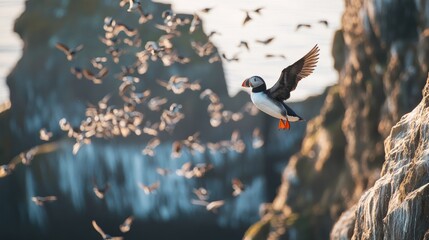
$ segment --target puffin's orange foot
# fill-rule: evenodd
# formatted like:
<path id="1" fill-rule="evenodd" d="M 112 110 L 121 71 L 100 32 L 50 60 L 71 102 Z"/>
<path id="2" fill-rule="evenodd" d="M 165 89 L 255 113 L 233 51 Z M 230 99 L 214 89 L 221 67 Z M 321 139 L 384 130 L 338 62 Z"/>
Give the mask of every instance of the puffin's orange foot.
<path id="1" fill-rule="evenodd" d="M 285 121 L 281 119 L 279 121 L 278 128 L 284 130 L 289 130 L 290 128 L 290 124 L 288 120 Z"/>

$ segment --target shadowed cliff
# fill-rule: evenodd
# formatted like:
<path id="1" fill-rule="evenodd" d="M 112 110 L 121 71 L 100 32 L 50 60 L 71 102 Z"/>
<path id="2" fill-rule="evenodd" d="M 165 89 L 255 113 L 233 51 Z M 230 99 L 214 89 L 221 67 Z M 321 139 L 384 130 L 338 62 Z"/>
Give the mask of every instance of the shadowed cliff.
<path id="1" fill-rule="evenodd" d="M 421 99 L 421 90 L 424 85 L 428 69 L 428 33 L 423 31 L 428 27 L 428 1 L 404 1 L 400 0 L 378 1 L 346 0 L 341 29 L 335 34 L 332 52 L 339 75 L 339 84 L 330 89 L 320 116 L 309 122 L 301 150 L 291 158 L 283 174 L 283 183 L 275 200 L 267 208 L 265 216 L 248 230 L 247 239 L 328 239 L 333 225 L 343 211 L 355 204 L 366 189 L 372 186 L 379 177 L 384 159 L 383 141 L 399 118 L 416 106 Z M 345 225 L 353 226 L 353 223 L 345 221 Z M 354 216 L 349 212 L 347 216 Z"/>
<path id="2" fill-rule="evenodd" d="M 384 144 L 386 155 L 386 159 L 383 165 L 380 179 L 376 181 L 373 187 L 364 193 L 357 204 L 343 214 L 334 227 L 331 234 L 331 239 L 425 239 L 429 236 L 428 205 L 428 194 L 429 178 L 428 174 L 429 158 L 429 127 L 429 79 L 423 91 L 423 98 L 419 105 L 409 113 L 403 116 L 400 120 L 392 129 Z"/>
<path id="3" fill-rule="evenodd" d="M 0 164 L 7 164 L 21 152 L 37 146 L 42 153 L 36 155 L 29 166 L 19 163 L 10 175 L 0 179 L 0 230 L 5 237 L 11 239 L 75 239 L 94 238 L 98 236 L 90 223 L 94 218 L 110 235 L 119 235 L 118 226 L 127 216 L 132 215 L 136 218 L 133 228 L 126 236 L 132 239 L 146 237 L 156 239 L 188 238 L 193 239 L 239 239 L 247 227 L 258 219 L 258 210 L 261 203 L 272 200 L 279 184 L 281 170 L 295 151 L 300 148 L 306 122 L 292 124 L 292 131 L 286 132 L 277 131 L 277 121 L 263 114 L 254 115 L 242 111 L 243 119 L 239 121 L 223 121 L 219 127 L 212 127 L 207 109 L 209 104 L 207 100 L 199 97 L 203 90 L 210 89 L 219 97 L 225 111 L 240 112 L 249 100 L 248 94 L 242 92 L 232 98 L 228 96 L 221 62 L 209 63 L 207 57 L 199 57 L 191 47 L 190 40 L 206 42 L 207 37 L 201 28 L 191 34 L 184 25 L 180 35 L 172 40 L 176 51 L 191 60 L 188 64 L 174 63 L 170 66 L 165 66 L 159 61 L 149 61 L 148 71 L 143 74 L 133 73 L 141 82 L 134 84 L 136 93 L 151 89 L 151 97 L 159 96 L 167 98 L 168 102 L 158 111 L 149 110 L 147 102 L 135 105 L 136 111 L 144 114 L 144 121 L 139 128 L 143 128 L 148 123 L 159 121 L 161 113 L 173 103 L 182 104 L 184 117 L 171 133 L 159 131 L 160 144 L 154 150 L 154 156 L 144 156 L 142 151 L 153 136 L 132 134 L 126 137 L 92 138 L 91 144 L 83 145 L 75 156 L 72 151 L 75 140 L 67 137 L 67 133 L 60 129 L 59 120 L 65 117 L 74 129 L 80 129 L 81 121 L 86 120 L 87 106 L 94 105 L 109 93 L 112 97 L 108 104 L 118 109 L 125 104 L 117 92 L 121 82 L 115 76 L 135 60 L 135 54 L 142 50 L 145 42 L 158 40 L 164 33 L 155 27 L 155 23 L 162 24 L 161 13 L 171 6 L 152 2 L 143 2 L 144 9 L 152 13 L 155 18 L 142 26 L 138 22 L 138 16 L 118 6 L 118 1 L 71 1 L 31 0 L 26 2 L 25 12 L 16 20 L 15 29 L 24 42 L 23 55 L 7 79 L 12 107 L 0 114 Z M 125 51 L 116 64 L 106 52 L 106 47 L 98 38 L 104 36 L 103 21 L 108 16 L 138 31 L 143 43 L 141 47 L 120 46 Z M 245 149 L 238 151 L 233 150 L 234 145 L 222 151 L 206 151 L 194 154 L 185 148 L 178 159 L 171 158 L 173 141 L 183 140 L 197 132 L 202 145 L 230 140 L 234 129 L 241 133 L 236 142 L 244 144 Z M 94 85 L 91 81 L 76 78 L 70 71 L 70 67 L 91 68 L 90 58 L 105 56 L 109 59 L 105 64 L 109 71 L 102 84 Z M 185 76 L 192 81 L 198 80 L 202 91 L 187 91 L 181 95 L 174 94 L 158 84 L 156 80 L 168 80 L 172 75 Z M 192 189 L 206 187 L 210 192 L 210 201 L 225 200 L 225 205 L 216 213 L 207 211 L 204 207 L 191 204 L 191 199 L 195 197 Z M 318 114 L 326 94 L 290 105 L 308 121 Z M 189 161 L 192 165 L 211 164 L 214 168 L 203 177 L 189 179 L 174 173 Z M 67 61 L 65 55 L 54 47 L 59 41 L 69 46 L 84 45 L 84 49 L 76 55 L 73 61 Z M 31 201 L 32 196 L 56 195 L 58 200 L 41 207 Z M 233 197 L 231 182 L 235 178 L 241 179 L 246 190 L 238 197 Z M 252 146 L 252 132 L 256 127 L 260 128 L 264 145 L 258 148 Z M 152 194 L 146 194 L 139 187 L 139 183 L 150 184 L 159 181 L 161 186 Z M 106 184 L 110 186 L 103 199 L 97 198 L 93 190 L 95 184 L 101 186 Z M 46 145 L 39 137 L 39 131 L 42 127 L 52 132 L 54 137 Z M 172 173 L 163 177 L 156 172 L 158 168 L 166 169 Z"/>

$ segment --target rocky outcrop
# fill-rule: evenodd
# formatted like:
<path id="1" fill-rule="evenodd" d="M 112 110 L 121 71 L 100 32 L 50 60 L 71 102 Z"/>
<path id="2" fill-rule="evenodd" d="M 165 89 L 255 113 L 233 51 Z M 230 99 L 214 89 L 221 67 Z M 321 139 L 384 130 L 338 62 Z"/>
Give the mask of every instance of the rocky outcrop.
<path id="1" fill-rule="evenodd" d="M 273 217 L 264 237 L 255 239 L 276 238 L 305 239 L 328 239 L 333 224 L 346 209 L 352 207 L 359 199 L 366 189 L 372 186 L 379 177 L 384 159 L 383 142 L 390 130 L 402 115 L 414 108 L 421 99 L 421 90 L 425 83 L 428 67 L 429 35 L 424 31 L 428 26 L 428 1 L 412 1 L 394 0 L 382 1 L 346 0 L 341 29 L 335 34 L 332 52 L 339 75 L 338 85 L 331 89 L 320 116 L 308 125 L 301 151 L 292 157 L 284 172 L 283 181 L 276 199 L 268 208 L 267 214 Z M 284 220 L 293 215 L 294 221 L 284 224 Z M 329 112 L 334 116 L 328 121 L 319 120 L 327 118 Z M 347 225 L 352 225 L 351 221 L 342 220 Z M 353 216 L 347 212 L 344 216 Z M 335 98 L 338 101 L 327 101 Z"/>
<path id="2" fill-rule="evenodd" d="M 426 239 L 429 235 L 429 221 L 428 217 L 429 211 L 429 178 L 428 174 L 429 162 L 429 78 L 423 93 L 423 99 L 417 107 L 411 112 L 402 117 L 400 121 L 393 127 L 390 134 L 384 142 L 386 155 L 386 159 L 383 165 L 380 179 L 376 181 L 375 185 L 363 194 L 356 206 L 343 215 L 336 224 L 331 234 L 331 239 Z M 354 224 L 345 224 L 347 222 Z"/>

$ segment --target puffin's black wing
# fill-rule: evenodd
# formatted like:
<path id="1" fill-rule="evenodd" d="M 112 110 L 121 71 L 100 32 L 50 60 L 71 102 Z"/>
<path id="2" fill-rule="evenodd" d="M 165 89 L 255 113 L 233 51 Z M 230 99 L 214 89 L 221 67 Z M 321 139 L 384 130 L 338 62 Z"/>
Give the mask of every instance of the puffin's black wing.
<path id="1" fill-rule="evenodd" d="M 273 98 L 279 101 L 284 101 L 290 97 L 290 92 L 294 90 L 300 80 L 310 75 L 313 71 L 316 66 L 318 60 L 319 52 L 319 48 L 316 44 L 308 53 L 296 62 L 283 70 L 278 80 L 274 86 L 268 90 L 272 98 Z"/>

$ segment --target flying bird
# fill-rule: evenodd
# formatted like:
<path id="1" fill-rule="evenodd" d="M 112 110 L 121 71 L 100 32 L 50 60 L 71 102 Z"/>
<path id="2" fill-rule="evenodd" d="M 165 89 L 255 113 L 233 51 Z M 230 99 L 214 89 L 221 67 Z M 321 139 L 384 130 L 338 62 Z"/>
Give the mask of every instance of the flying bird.
<path id="1" fill-rule="evenodd" d="M 160 187 L 160 182 L 158 181 L 150 185 L 144 185 L 143 183 L 139 183 L 139 187 L 143 190 L 146 195 L 148 195 L 155 191 L 156 190 Z"/>
<path id="2" fill-rule="evenodd" d="M 60 50 L 66 54 L 67 60 L 72 61 L 74 57 L 74 55 L 83 49 L 83 45 L 81 44 L 74 48 L 70 48 L 64 44 L 60 43 L 57 43 L 55 47 Z"/>
<path id="3" fill-rule="evenodd" d="M 33 198 L 32 196 L 32 200 L 36 205 L 41 206 L 43 206 L 45 202 L 52 202 L 57 200 L 57 197 L 55 196 L 48 196 L 42 197 L 38 196 L 34 196 Z"/>
<path id="4" fill-rule="evenodd" d="M 210 38 L 214 36 L 215 35 L 220 35 L 222 34 L 216 31 L 212 31 L 208 34 L 207 38 Z"/>
<path id="5" fill-rule="evenodd" d="M 243 26 L 251 20 L 253 19 L 251 18 L 248 11 L 245 11 L 246 14 L 245 19 L 244 19 L 242 24 Z"/>
<path id="6" fill-rule="evenodd" d="M 252 147 L 255 149 L 262 147 L 264 144 L 264 140 L 261 134 L 261 132 L 259 128 L 255 128 L 253 131 L 252 136 Z"/>
<path id="7" fill-rule="evenodd" d="M 202 201 L 206 201 L 208 198 L 209 193 L 206 188 L 201 187 L 197 189 L 193 189 L 193 193 L 197 196 L 198 199 Z"/>
<path id="8" fill-rule="evenodd" d="M 240 41 L 239 45 L 236 47 L 240 47 L 239 48 L 241 47 L 245 47 L 249 52 L 250 50 L 250 49 L 247 41 Z"/>
<path id="9" fill-rule="evenodd" d="M 239 196 L 243 191 L 244 191 L 245 187 L 241 180 L 237 179 L 239 178 L 235 178 L 233 179 L 232 180 L 232 185 L 233 191 L 232 195 L 235 197 Z"/>
<path id="10" fill-rule="evenodd" d="M 199 16 L 195 13 L 194 12 L 193 18 L 191 22 L 190 28 L 189 29 L 189 33 L 193 33 L 197 28 L 198 27 L 201 25 L 201 21 Z"/>
<path id="11" fill-rule="evenodd" d="M 11 174 L 15 167 L 15 165 L 11 163 L 9 164 L 1 165 L 0 168 L 0 178 L 6 177 L 7 176 Z"/>
<path id="12" fill-rule="evenodd" d="M 207 211 L 210 211 L 214 213 L 217 213 L 217 209 L 221 207 L 225 204 L 225 202 L 224 200 L 220 200 L 209 202 L 201 200 L 197 200 L 193 199 L 192 198 L 191 203 L 195 205 L 205 206 Z"/>
<path id="13" fill-rule="evenodd" d="M 76 78 L 81 79 L 83 75 L 82 70 L 81 68 L 77 67 L 72 67 L 71 66 L 70 71 Z"/>
<path id="14" fill-rule="evenodd" d="M 129 231 L 130 231 L 131 226 L 134 219 L 132 216 L 130 216 L 125 219 L 124 223 L 122 223 L 119 227 L 121 232 L 125 233 Z"/>
<path id="15" fill-rule="evenodd" d="M 290 97 L 290 92 L 294 90 L 300 80 L 310 75 L 314 70 L 318 60 L 319 52 L 319 48 L 316 44 L 306 55 L 293 64 L 283 69 L 277 83 L 269 89 L 266 89 L 266 85 L 263 79 L 258 76 L 253 76 L 243 81 L 242 87 L 252 87 L 251 99 L 254 104 L 262 111 L 273 117 L 280 119 L 278 127 L 281 129 L 290 129 L 290 121 L 294 122 L 303 120 L 303 118 L 296 114 L 290 107 L 286 105 L 284 101 Z"/>
<path id="16" fill-rule="evenodd" d="M 210 7 L 206 7 L 207 8 L 200 9 L 199 11 L 204 13 L 208 13 L 214 8 Z"/>
<path id="17" fill-rule="evenodd" d="M 265 57 L 268 58 L 279 58 L 286 59 L 286 56 L 282 54 L 266 54 Z"/>
<path id="18" fill-rule="evenodd" d="M 271 37 L 269 38 L 268 38 L 264 40 L 255 40 L 255 42 L 266 45 L 270 44 L 275 38 L 276 37 Z"/>
<path id="19" fill-rule="evenodd" d="M 101 84 L 102 82 L 102 78 L 106 76 L 108 73 L 108 69 L 106 68 L 104 68 L 99 71 L 99 72 L 95 74 L 90 71 L 91 70 L 85 69 L 82 72 L 84 77 L 89 80 L 93 82 L 95 84 Z"/>
<path id="20" fill-rule="evenodd" d="M 327 20 L 322 20 L 324 19 L 318 21 L 318 23 L 325 25 L 327 27 L 329 27 L 329 24 Z"/>
<path id="21" fill-rule="evenodd" d="M 108 234 L 105 233 L 98 225 L 94 219 L 92 222 L 92 224 L 93 228 L 100 234 L 103 239 L 104 240 L 123 240 L 123 237 L 113 237 Z"/>
<path id="22" fill-rule="evenodd" d="M 129 0 L 129 8 L 126 10 L 129 12 L 131 12 L 139 8 L 141 8 L 141 4 L 140 0 Z"/>
<path id="23" fill-rule="evenodd" d="M 311 25 L 309 24 L 297 24 L 295 31 L 297 31 L 301 28 L 311 28 Z"/>
<path id="24" fill-rule="evenodd" d="M 222 53 L 221 55 L 227 62 L 231 62 L 236 61 L 237 63 L 240 59 L 239 58 L 239 53 L 234 54 L 232 57 L 227 57 L 225 53 Z"/>
<path id="25" fill-rule="evenodd" d="M 40 129 L 39 133 L 40 137 L 41 140 L 45 141 L 49 141 L 53 134 L 52 132 L 48 132 L 45 128 L 41 128 L 43 129 Z"/>
<path id="26" fill-rule="evenodd" d="M 110 186 L 107 182 L 103 188 L 98 187 L 95 181 L 95 179 L 93 179 L 93 190 L 95 194 L 99 199 L 103 199 L 105 197 L 105 193 L 106 194 L 110 187 Z"/>
<path id="27" fill-rule="evenodd" d="M 261 10 L 265 9 L 263 8 L 265 7 L 260 7 L 255 9 L 254 8 L 253 12 L 258 14 L 261 15 Z"/>

